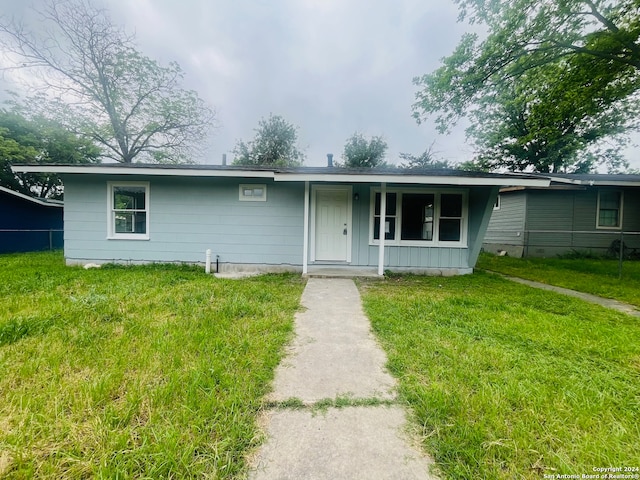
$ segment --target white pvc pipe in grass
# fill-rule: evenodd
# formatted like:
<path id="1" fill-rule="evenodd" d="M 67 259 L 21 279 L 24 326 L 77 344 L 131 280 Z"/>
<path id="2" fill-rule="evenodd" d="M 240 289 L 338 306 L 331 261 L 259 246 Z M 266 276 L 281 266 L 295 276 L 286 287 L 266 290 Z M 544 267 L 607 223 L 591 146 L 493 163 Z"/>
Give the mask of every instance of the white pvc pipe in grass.
<path id="1" fill-rule="evenodd" d="M 211 270 L 211 249 L 207 249 L 206 252 L 205 271 L 206 274 L 210 274 Z"/>

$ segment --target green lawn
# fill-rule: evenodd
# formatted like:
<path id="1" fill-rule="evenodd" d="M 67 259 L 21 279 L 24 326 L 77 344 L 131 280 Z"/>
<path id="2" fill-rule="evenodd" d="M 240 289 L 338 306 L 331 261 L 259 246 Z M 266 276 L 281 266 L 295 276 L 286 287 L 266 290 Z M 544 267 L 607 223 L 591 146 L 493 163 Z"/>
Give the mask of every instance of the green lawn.
<path id="1" fill-rule="evenodd" d="M 484 253 L 480 257 L 476 267 L 571 289 L 608 298 L 616 299 L 640 307 L 640 261 L 623 261 L 622 275 L 619 279 L 619 264 L 617 260 L 611 259 L 589 259 L 531 258 L 523 259 L 508 257 L 501 257 Z"/>
<path id="2" fill-rule="evenodd" d="M 260 440 L 256 419 L 286 342 L 292 334 L 293 318 L 304 285 L 299 276 L 275 275 L 237 281 L 219 280 L 204 274 L 202 269 L 181 266 L 109 267 L 92 270 L 64 267 L 61 253 L 0 255 L 0 478 L 183 478 L 187 477 L 234 478 L 243 472 L 245 455 Z"/>
<path id="3" fill-rule="evenodd" d="M 523 286 L 486 273 L 450 278 L 393 277 L 384 282 L 361 283 L 364 305 L 376 333 L 388 355 L 390 371 L 399 378 L 401 398 L 411 407 L 424 449 L 433 456 L 446 479 L 540 479 L 545 475 L 572 475 L 593 474 L 593 467 L 640 467 L 640 322 L 635 318 L 564 296 Z"/>

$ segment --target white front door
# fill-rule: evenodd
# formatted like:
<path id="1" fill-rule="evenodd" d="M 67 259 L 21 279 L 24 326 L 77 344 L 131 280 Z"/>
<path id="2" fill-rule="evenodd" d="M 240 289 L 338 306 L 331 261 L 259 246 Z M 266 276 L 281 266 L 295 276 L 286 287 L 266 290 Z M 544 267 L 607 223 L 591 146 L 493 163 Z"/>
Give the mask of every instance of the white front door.
<path id="1" fill-rule="evenodd" d="M 322 187 L 315 190 L 315 260 L 322 261 L 329 261 L 346 262 L 350 260 L 350 248 L 351 230 L 349 209 L 350 205 L 350 187 L 336 187 L 332 188 Z"/>

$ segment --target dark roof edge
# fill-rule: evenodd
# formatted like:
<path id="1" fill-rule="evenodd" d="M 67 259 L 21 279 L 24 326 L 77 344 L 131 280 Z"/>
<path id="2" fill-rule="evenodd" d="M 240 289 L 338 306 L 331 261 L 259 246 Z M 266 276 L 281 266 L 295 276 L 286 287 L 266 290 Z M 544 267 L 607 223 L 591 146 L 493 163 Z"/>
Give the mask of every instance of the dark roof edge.
<path id="1" fill-rule="evenodd" d="M 5 193 L 19 198 L 25 200 L 44 206 L 51 207 L 57 207 L 59 208 L 63 207 L 63 202 L 59 200 L 48 199 L 44 198 L 33 197 L 10 189 L 5 187 L 0 186 L 0 191 Z"/>

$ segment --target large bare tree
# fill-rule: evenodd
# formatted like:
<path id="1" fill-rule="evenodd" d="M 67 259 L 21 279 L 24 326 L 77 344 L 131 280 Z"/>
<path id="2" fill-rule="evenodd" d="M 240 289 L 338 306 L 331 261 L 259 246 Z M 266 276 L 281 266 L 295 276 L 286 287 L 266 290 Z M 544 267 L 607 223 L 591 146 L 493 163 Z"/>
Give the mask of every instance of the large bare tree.
<path id="1" fill-rule="evenodd" d="M 189 161 L 194 149 L 207 137 L 216 115 L 196 93 L 180 86 L 184 74 L 176 62 L 164 66 L 138 52 L 132 35 L 113 23 L 105 10 L 96 7 L 88 0 L 48 0 L 44 6 L 36 11 L 40 18 L 37 30 L 30 30 L 20 21 L 14 18 L 0 18 L 0 46 L 4 52 L 8 69 L 28 69 L 37 81 L 30 87 L 42 90 L 37 103 L 41 106 L 46 98 L 46 110 L 69 128 L 90 138 L 102 148 L 103 156 L 124 163 L 139 161 L 174 162 Z"/>

